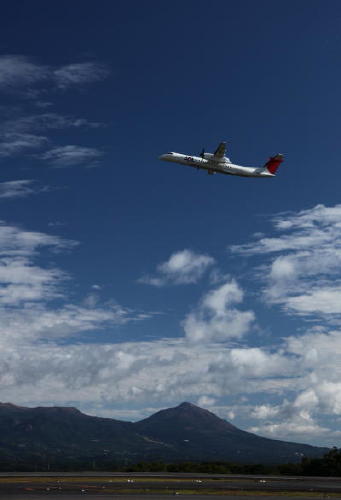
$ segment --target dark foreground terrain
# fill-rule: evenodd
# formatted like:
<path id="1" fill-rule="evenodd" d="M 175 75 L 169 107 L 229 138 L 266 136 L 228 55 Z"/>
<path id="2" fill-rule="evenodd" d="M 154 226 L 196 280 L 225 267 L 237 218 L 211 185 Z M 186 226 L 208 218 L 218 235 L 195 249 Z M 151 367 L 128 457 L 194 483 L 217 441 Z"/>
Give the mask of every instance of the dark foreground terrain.
<path id="1" fill-rule="evenodd" d="M 213 414 L 190 403 L 184 403 L 174 408 L 162 410 L 143 420 L 134 423 L 85 415 L 75 408 L 51 407 L 25 408 L 7 403 L 0 404 L 0 471 L 59 470 L 92 470 L 94 462 L 98 470 L 115 470 L 115 465 L 159 461 L 170 463 L 182 461 L 228 461 L 249 464 L 272 464 L 299 463 L 303 457 L 316 458 L 322 457 L 329 449 L 304 444 L 268 439 L 242 430 Z"/>
<path id="2" fill-rule="evenodd" d="M 238 494 L 233 493 L 226 495 L 227 494 L 220 495 L 220 498 L 230 498 L 236 500 L 250 500 L 254 499 L 261 500 L 282 500 L 287 497 L 291 500 L 308 500 L 340 498 L 339 496 L 327 495 L 322 493 L 311 496 L 313 494 L 299 495 L 300 496 L 289 494 L 284 496 L 281 494 L 247 494 Z M 142 495 L 144 500 L 167 500 L 169 497 L 165 495 L 151 494 Z M 203 495 L 199 494 L 195 496 L 196 500 L 217 500 L 217 496 L 213 495 Z M 120 500 L 136 500 L 136 495 L 119 495 Z M 79 500 L 79 495 L 65 495 L 62 500 Z M 23 496 L 6 496 L 1 500 L 21 500 Z M 87 500 L 99 500 L 100 496 L 91 494 L 86 496 Z M 41 500 L 41 496 L 31 495 L 28 500 Z"/>
<path id="3" fill-rule="evenodd" d="M 285 498 L 300 499 L 341 498 L 341 478 L 260 476 L 245 476 L 194 474 L 124 474 L 118 473 L 110 474 L 106 473 L 62 474 L 0 474 L 0 500 L 37 500 L 47 496 L 60 497 L 64 500 L 72 500 L 84 496 L 91 500 L 108 497 L 118 496 L 122 499 L 134 500 L 138 494 L 156 500 L 166 499 L 170 495 L 195 495 L 197 500 L 214 498 L 223 496 L 238 499 L 281 499 Z"/>

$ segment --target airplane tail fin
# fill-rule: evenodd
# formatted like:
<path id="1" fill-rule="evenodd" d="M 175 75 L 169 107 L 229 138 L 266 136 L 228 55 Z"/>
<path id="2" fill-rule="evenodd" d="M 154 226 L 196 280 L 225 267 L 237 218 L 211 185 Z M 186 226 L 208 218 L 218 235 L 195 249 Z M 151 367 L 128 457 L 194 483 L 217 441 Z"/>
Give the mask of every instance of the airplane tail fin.
<path id="1" fill-rule="evenodd" d="M 274 175 L 275 175 L 277 170 L 284 159 L 284 157 L 282 154 L 278 154 L 270 158 L 264 166 L 265 169 L 270 173 Z"/>

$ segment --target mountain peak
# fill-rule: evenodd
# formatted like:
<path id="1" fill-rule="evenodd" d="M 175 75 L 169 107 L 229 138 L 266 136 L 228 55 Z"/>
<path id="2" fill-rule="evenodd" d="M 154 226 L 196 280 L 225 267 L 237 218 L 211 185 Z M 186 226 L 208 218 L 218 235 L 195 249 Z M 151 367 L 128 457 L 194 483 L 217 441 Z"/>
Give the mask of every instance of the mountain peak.
<path id="1" fill-rule="evenodd" d="M 208 410 L 200 407 L 192 403 L 188 402 L 183 402 L 177 406 L 166 410 L 160 410 L 164 412 L 172 411 L 174 415 L 178 414 L 179 415 L 187 415 L 193 419 L 208 418 L 213 419 L 217 421 L 222 421 L 227 424 L 228 422 L 215 415 L 215 414 Z"/>
<path id="2" fill-rule="evenodd" d="M 217 421 L 222 421 L 232 426 L 232 424 L 230 424 L 225 420 L 219 417 L 207 409 L 202 408 L 192 403 L 188 402 L 183 402 L 177 406 L 166 410 L 160 410 L 163 411 L 171 411 L 175 413 L 181 414 L 185 413 L 192 416 L 193 418 L 197 418 L 204 417 L 213 419 Z"/>
<path id="3" fill-rule="evenodd" d="M 189 402 L 183 402 L 176 407 L 174 408 L 185 409 L 197 409 L 202 410 L 201 408 Z"/>
<path id="4" fill-rule="evenodd" d="M 178 406 L 158 411 L 158 412 L 136 424 L 139 428 L 145 432 L 155 432 L 156 427 L 162 429 L 161 433 L 159 437 L 167 435 L 167 437 L 175 431 L 176 434 L 183 434 L 187 436 L 189 432 L 194 433 L 206 432 L 210 429 L 216 432 L 228 432 L 237 433 L 241 431 L 225 420 L 218 417 L 208 410 L 199 407 L 189 402 L 183 402 Z"/>

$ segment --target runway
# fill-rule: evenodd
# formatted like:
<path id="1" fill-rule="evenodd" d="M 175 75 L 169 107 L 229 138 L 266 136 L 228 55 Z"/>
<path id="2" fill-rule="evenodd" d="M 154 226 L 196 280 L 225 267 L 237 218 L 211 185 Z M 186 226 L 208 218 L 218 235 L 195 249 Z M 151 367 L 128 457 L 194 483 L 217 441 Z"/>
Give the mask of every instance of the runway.
<path id="1" fill-rule="evenodd" d="M 194 495 L 197 500 L 208 500 L 220 497 L 230 497 L 236 499 L 270 499 L 277 500 L 285 498 L 300 499 L 341 498 L 341 478 L 262 476 L 223 475 L 191 474 L 111 473 L 34 473 L 28 474 L 0 473 L 0 500 L 39 500 L 43 497 L 50 496 L 62 497 L 62 500 L 75 500 L 85 496 L 90 500 L 119 496 L 123 500 L 135 500 L 137 495 L 156 500 L 163 500 L 172 496 L 185 496 Z"/>

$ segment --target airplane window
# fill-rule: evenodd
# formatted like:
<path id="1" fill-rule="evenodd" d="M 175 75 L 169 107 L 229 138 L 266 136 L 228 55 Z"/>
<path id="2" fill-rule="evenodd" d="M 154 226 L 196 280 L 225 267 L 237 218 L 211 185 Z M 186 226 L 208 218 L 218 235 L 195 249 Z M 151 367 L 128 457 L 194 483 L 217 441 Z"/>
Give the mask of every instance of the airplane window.
<path id="1" fill-rule="evenodd" d="M 173 154 L 173 152 L 169 152 L 166 154 Z"/>

